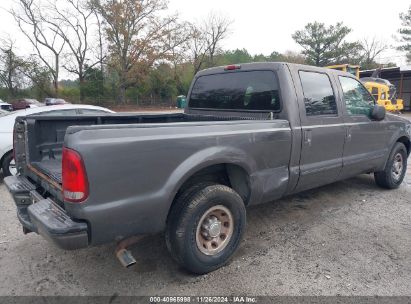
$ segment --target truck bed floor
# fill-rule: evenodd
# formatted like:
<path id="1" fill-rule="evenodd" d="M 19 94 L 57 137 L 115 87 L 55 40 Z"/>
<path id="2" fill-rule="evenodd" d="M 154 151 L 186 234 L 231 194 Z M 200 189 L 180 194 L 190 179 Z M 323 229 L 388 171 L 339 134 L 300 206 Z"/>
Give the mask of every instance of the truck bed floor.
<path id="1" fill-rule="evenodd" d="M 50 159 L 48 160 L 43 160 L 40 162 L 35 162 L 31 163 L 34 168 L 35 168 L 53 180 L 59 183 L 60 185 L 62 182 L 62 166 L 61 159 L 59 160 L 54 159 Z"/>

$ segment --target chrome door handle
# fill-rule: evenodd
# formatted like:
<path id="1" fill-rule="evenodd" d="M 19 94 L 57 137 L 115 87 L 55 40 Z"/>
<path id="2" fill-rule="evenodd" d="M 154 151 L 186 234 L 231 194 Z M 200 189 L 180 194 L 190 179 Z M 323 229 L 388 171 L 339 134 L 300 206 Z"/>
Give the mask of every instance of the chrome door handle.
<path id="1" fill-rule="evenodd" d="M 304 143 L 308 145 L 309 146 L 311 146 L 312 142 L 312 131 L 310 130 L 304 130 Z"/>
<path id="2" fill-rule="evenodd" d="M 346 129 L 346 139 L 348 142 L 351 141 L 352 137 L 351 126 L 348 126 Z"/>

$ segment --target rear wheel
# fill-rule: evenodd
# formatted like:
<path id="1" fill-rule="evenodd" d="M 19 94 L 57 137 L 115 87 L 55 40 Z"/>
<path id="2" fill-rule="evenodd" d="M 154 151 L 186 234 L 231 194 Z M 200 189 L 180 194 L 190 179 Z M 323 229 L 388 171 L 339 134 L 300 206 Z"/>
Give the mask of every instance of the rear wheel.
<path id="1" fill-rule="evenodd" d="M 173 206 L 168 219 L 166 234 L 166 239 L 168 248 L 172 256 L 181 266 L 194 273 L 203 274 L 217 269 L 226 264 L 239 245 L 245 228 L 246 217 L 245 206 L 240 196 L 232 189 L 223 185 L 208 185 L 200 186 L 195 186 L 185 191 L 177 200 Z"/>
<path id="2" fill-rule="evenodd" d="M 13 155 L 13 153 L 12 152 L 8 152 L 3 159 L 2 167 L 3 175 L 4 177 L 14 175 L 18 174 L 17 173 L 17 169 Z"/>
<path id="3" fill-rule="evenodd" d="M 396 143 L 390 155 L 385 168 L 383 171 L 374 173 L 375 180 L 378 186 L 388 189 L 395 189 L 399 187 L 403 180 L 406 172 L 407 166 L 407 156 L 408 156 L 406 148 L 403 143 Z"/>

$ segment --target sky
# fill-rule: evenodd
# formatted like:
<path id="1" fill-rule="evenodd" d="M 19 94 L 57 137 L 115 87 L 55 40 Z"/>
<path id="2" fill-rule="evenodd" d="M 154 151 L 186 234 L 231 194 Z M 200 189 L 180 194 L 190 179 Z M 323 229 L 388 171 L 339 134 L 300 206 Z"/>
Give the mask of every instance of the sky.
<path id="1" fill-rule="evenodd" d="M 411 4 L 410 0 L 395 0 L 391 1 L 373 0 L 345 0 L 341 1 L 323 0 L 308 0 L 304 1 L 290 0 L 255 0 L 251 1 L 237 0 L 208 0 L 204 1 L 192 0 L 169 0 L 169 13 L 178 13 L 181 19 L 193 22 L 199 22 L 208 15 L 211 11 L 224 15 L 233 20 L 230 34 L 222 45 L 226 49 L 247 49 L 252 55 L 261 53 L 267 55 L 274 51 L 281 52 L 302 50 L 293 40 L 291 36 L 296 30 L 300 30 L 309 22 L 318 21 L 329 25 L 341 21 L 353 30 L 347 37 L 347 41 L 361 40 L 365 38 L 375 38 L 395 47 L 397 43 L 394 38 L 401 24 L 399 14 L 406 11 Z M 25 37 L 20 34 L 17 25 L 7 11 L 13 6 L 13 0 L 0 0 L 0 37 L 12 37 L 16 42 L 17 47 L 21 53 L 33 52 Z M 401 66 L 405 64 L 404 54 L 392 49 L 386 51 L 378 58 L 380 62 L 394 62 Z"/>
<path id="2" fill-rule="evenodd" d="M 346 38 L 352 41 L 359 40 L 369 37 L 374 37 L 391 45 L 395 45 L 395 41 L 392 36 L 396 34 L 401 24 L 399 14 L 406 11 L 411 4 L 411 1 L 403 0 L 384 1 L 380 0 L 345 0 L 341 1 L 323 0 L 307 0 L 303 1 L 289 0 L 274 1 L 262 0 L 245 1 L 241 0 L 209 0 L 205 1 L 185 0 L 171 0 L 169 6 L 172 11 L 179 12 L 182 18 L 188 20 L 202 20 L 211 10 L 225 15 L 234 20 L 231 34 L 224 44 L 226 49 L 246 48 L 252 55 L 261 53 L 268 55 L 273 51 L 284 52 L 288 50 L 297 51 L 302 50 L 293 40 L 291 36 L 296 30 L 300 30 L 309 22 L 318 21 L 327 24 L 334 24 L 341 21 L 353 30 Z M 404 64 L 401 54 L 391 50 L 381 55 L 381 62 L 390 59 L 398 64 Z"/>

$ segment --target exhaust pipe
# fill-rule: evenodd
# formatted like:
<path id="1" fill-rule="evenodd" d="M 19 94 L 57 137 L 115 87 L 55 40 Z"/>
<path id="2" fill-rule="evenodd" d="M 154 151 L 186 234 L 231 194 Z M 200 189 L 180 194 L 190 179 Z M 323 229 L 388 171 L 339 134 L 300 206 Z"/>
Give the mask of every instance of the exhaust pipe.
<path id="1" fill-rule="evenodd" d="M 136 264 L 136 261 L 132 254 L 129 250 L 125 249 L 121 249 L 116 252 L 116 255 L 121 264 L 125 267 L 128 268 L 133 265 Z"/>
<path id="2" fill-rule="evenodd" d="M 124 267 L 128 268 L 137 263 L 134 257 L 130 251 L 126 248 L 136 243 L 145 237 L 140 235 L 141 236 L 133 236 L 131 237 L 118 242 L 115 252 L 116 256 L 120 262 Z"/>

